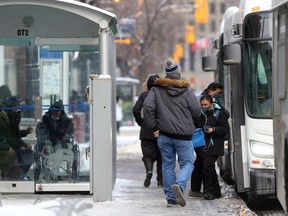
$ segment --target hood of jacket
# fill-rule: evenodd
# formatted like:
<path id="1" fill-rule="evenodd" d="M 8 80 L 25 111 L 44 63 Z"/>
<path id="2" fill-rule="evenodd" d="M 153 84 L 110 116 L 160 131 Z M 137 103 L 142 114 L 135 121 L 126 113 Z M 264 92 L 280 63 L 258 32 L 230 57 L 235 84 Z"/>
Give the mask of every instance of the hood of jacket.
<path id="1" fill-rule="evenodd" d="M 155 83 L 157 86 L 165 88 L 166 92 L 171 96 L 178 96 L 182 94 L 187 91 L 190 84 L 188 81 L 184 80 L 180 80 L 165 78 L 160 78 L 156 80 Z"/>

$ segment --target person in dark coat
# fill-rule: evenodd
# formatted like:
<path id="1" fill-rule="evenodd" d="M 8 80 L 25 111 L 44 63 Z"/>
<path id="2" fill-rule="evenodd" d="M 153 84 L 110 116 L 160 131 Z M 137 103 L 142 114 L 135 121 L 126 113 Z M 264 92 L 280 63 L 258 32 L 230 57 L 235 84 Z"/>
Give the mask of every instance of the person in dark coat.
<path id="1" fill-rule="evenodd" d="M 145 84 L 148 91 L 141 93 L 138 99 L 133 108 L 133 113 L 136 123 L 141 127 L 140 131 L 140 135 L 142 154 L 143 155 L 142 160 L 144 164 L 146 171 L 146 176 L 144 182 L 144 187 L 150 187 L 151 180 L 153 173 L 153 163 L 157 160 L 157 178 L 158 186 L 162 186 L 162 163 L 161 154 L 157 144 L 157 138 L 155 138 L 152 130 L 148 127 L 143 118 L 142 113 L 143 103 L 149 92 L 149 91 L 155 84 L 156 79 L 161 78 L 156 74 L 154 74 L 149 76 Z"/>
<path id="2" fill-rule="evenodd" d="M 52 104 L 49 109 L 42 118 L 42 123 L 38 126 L 45 129 L 47 138 L 51 143 L 51 144 L 54 149 L 55 152 L 57 150 L 54 148 L 67 148 L 67 144 L 70 143 L 74 133 L 74 127 L 73 120 L 69 118 L 66 114 L 64 110 L 64 106 L 62 100 L 59 100 Z"/>
<path id="3" fill-rule="evenodd" d="M 5 180 L 17 179 L 16 176 L 20 171 L 18 169 L 16 175 L 15 169 L 13 169 L 13 165 L 15 164 L 17 157 L 16 158 L 15 147 L 15 143 L 11 142 L 12 137 L 11 130 L 10 120 L 9 119 L 6 112 L 3 110 L 3 106 L 1 102 L 0 105 L 0 163 L 1 177 L 4 181 Z"/>
<path id="4" fill-rule="evenodd" d="M 61 168 L 61 163 L 64 159 L 69 164 L 73 166 L 73 150 L 74 144 L 73 140 L 74 134 L 74 127 L 73 120 L 67 116 L 65 112 L 64 107 L 62 100 L 58 100 L 51 105 L 46 113 L 42 117 L 42 122 L 39 122 L 36 128 L 37 145 L 35 146 L 37 154 L 35 158 L 36 164 L 34 175 L 36 181 L 40 180 L 55 182 L 63 179 L 59 176 L 59 172 Z M 39 166 L 41 159 L 41 154 L 45 165 L 43 166 Z M 47 175 L 45 170 L 49 170 L 49 175 Z"/>
<path id="5" fill-rule="evenodd" d="M 25 137 L 33 131 L 32 127 L 28 127 L 25 129 L 20 129 L 21 115 L 21 110 L 19 109 L 21 100 L 17 97 L 15 96 L 11 96 L 13 97 L 7 98 L 3 101 L 3 105 L 10 123 L 9 130 L 10 138 L 9 142 L 13 149 L 16 153 L 18 163 L 20 168 L 18 177 L 22 180 L 29 180 L 29 176 L 25 176 L 33 163 L 34 159 L 34 154 L 32 149 L 32 145 L 24 142 L 21 137 Z"/>
<path id="6" fill-rule="evenodd" d="M 186 188 L 193 169 L 194 157 L 194 149 L 191 140 L 195 129 L 194 118 L 198 118 L 200 115 L 200 106 L 196 96 L 190 87 L 190 83 L 185 80 L 180 80 L 181 74 L 181 68 L 179 64 L 168 58 L 165 65 L 165 70 L 166 74 L 165 78 L 160 78 L 156 80 L 155 85 L 149 92 L 144 102 L 143 109 L 144 119 L 148 126 L 154 132 L 154 136 L 158 138 L 157 142 L 161 153 L 162 159 L 163 187 L 167 202 L 167 207 L 173 207 L 179 205 L 183 207 L 187 204 L 183 192 Z M 179 167 L 179 171 L 176 175 L 176 158 L 178 159 Z"/>
<path id="7" fill-rule="evenodd" d="M 226 110 L 216 104 L 213 103 L 213 99 L 210 95 L 206 94 L 200 97 L 201 112 L 201 116 L 198 120 L 198 127 L 203 127 L 205 138 L 206 146 L 197 148 L 195 150 L 197 158 L 194 163 L 194 169 L 191 176 L 191 190 L 189 193 L 189 197 L 197 197 L 202 196 L 200 190 L 203 182 L 203 197 L 208 200 L 210 200 L 221 197 L 221 189 L 219 185 L 218 178 L 215 168 L 215 163 L 220 155 L 224 155 L 224 142 L 225 136 L 229 131 L 229 126 L 228 122 L 229 114 Z"/>

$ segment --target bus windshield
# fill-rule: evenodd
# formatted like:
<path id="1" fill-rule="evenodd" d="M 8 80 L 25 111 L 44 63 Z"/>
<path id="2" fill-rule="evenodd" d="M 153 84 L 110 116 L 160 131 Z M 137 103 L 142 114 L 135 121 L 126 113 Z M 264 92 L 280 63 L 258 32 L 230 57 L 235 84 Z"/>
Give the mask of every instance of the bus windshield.
<path id="1" fill-rule="evenodd" d="M 244 42 L 244 65 L 243 65 L 245 73 L 245 93 L 247 109 L 249 115 L 258 118 L 272 118 L 272 18 L 271 13 L 263 13 L 261 14 L 252 14 L 247 16 L 244 22 L 244 30 L 243 34 Z"/>
<path id="2" fill-rule="evenodd" d="M 245 75 L 246 89 L 245 93 L 247 105 L 248 113 L 253 116 L 257 117 L 272 118 L 272 79 L 272 66 L 271 62 L 272 54 L 272 49 L 271 42 L 267 41 L 251 41 L 245 43 L 245 58 L 244 65 Z"/>

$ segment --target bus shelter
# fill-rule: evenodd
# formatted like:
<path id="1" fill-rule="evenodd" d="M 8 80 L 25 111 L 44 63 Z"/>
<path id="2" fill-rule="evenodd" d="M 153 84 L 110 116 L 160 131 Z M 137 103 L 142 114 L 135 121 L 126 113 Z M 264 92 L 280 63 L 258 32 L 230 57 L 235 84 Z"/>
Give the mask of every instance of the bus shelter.
<path id="1" fill-rule="evenodd" d="M 0 162 L 0 169 L 1 173 L 0 188 L 0 193 L 31 193 L 61 191 L 80 191 L 92 193 L 96 201 L 111 200 L 111 192 L 115 176 L 115 163 L 112 153 L 115 148 L 115 84 L 115 51 L 114 36 L 117 31 L 117 20 L 115 15 L 102 9 L 75 1 L 63 0 L 1 0 L 0 7 L 0 90 L 1 123 Z M 63 117 L 54 119 L 52 113 L 57 111 L 55 107 L 60 109 L 61 114 L 72 120 L 72 126 L 65 124 L 57 124 Z M 95 135 L 107 134 L 108 138 L 100 144 Z M 102 161 L 94 159 L 99 155 L 105 155 L 109 163 Z M 94 86 L 88 96 L 84 88 L 89 85 Z M 52 141 L 51 135 L 52 130 L 60 136 Z M 42 123 L 45 118 L 49 119 L 51 126 Z M 66 136 L 67 128 L 71 129 L 70 136 Z M 100 107 L 94 106 L 97 100 Z M 101 120 L 103 113 L 107 118 Z M 99 182 L 96 181 L 101 178 L 106 179 Z M 89 76 L 96 73 L 100 76 Z M 103 125 L 103 121 L 109 122 Z"/>

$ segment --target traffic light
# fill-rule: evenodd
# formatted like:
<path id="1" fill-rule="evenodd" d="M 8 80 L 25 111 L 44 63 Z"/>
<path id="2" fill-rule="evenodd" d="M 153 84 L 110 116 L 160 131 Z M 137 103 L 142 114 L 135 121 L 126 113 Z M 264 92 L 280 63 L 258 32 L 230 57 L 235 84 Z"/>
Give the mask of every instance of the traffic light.
<path id="1" fill-rule="evenodd" d="M 175 50 L 173 54 L 172 59 L 177 62 L 180 62 L 180 59 L 184 57 L 184 48 L 182 43 L 177 43 L 175 47 Z"/>
<path id="2" fill-rule="evenodd" d="M 193 44 L 195 41 L 195 27 L 192 25 L 188 25 L 185 27 L 186 31 L 185 36 L 185 40 L 187 44 Z"/>
<path id="3" fill-rule="evenodd" d="M 195 21 L 200 24 L 204 24 L 208 22 L 208 0 L 195 0 Z"/>
<path id="4" fill-rule="evenodd" d="M 130 45 L 131 43 L 131 39 L 130 38 L 126 38 L 124 39 L 115 39 L 115 43 L 118 44 L 125 44 Z"/>

